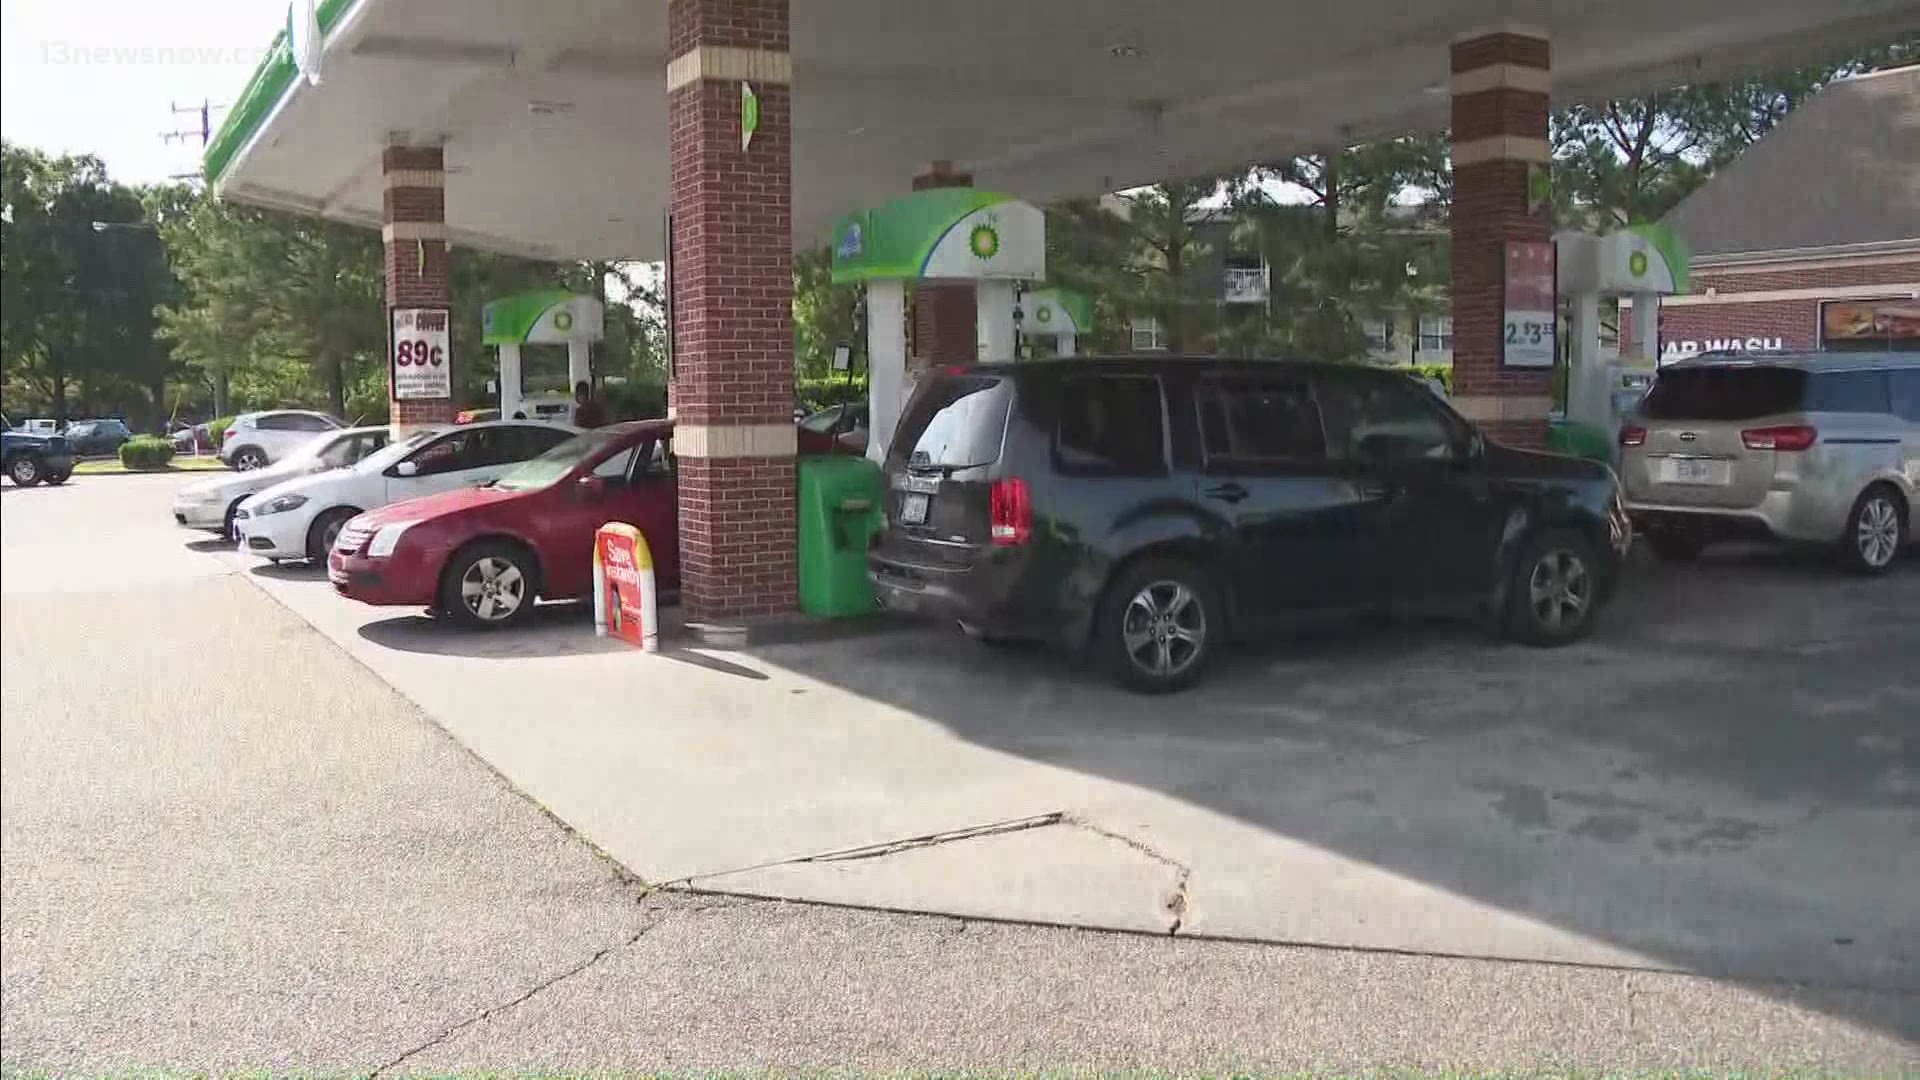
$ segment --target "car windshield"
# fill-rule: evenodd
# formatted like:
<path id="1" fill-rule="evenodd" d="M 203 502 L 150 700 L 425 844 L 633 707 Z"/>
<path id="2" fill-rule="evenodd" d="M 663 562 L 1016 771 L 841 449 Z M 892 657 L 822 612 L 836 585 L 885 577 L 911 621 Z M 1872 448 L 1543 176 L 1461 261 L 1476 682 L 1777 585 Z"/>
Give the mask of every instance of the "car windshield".
<path id="1" fill-rule="evenodd" d="M 906 456 L 908 467 L 951 470 L 990 464 L 998 459 L 1013 395 L 1011 382 L 993 375 L 961 375 L 936 380 L 913 399 L 897 430 L 892 453 Z"/>
<path id="2" fill-rule="evenodd" d="M 407 456 L 416 449 L 443 433 L 438 428 L 419 432 L 404 440 L 390 444 L 381 450 L 362 458 L 355 467 L 356 471 L 367 472 L 379 472 Z"/>
<path id="3" fill-rule="evenodd" d="M 1673 367 L 1660 372 L 1642 405 L 1643 416 L 1656 420 L 1743 421 L 1801 409 L 1808 379 L 1805 371 L 1779 366 L 1729 366 Z"/>
<path id="4" fill-rule="evenodd" d="M 583 461 L 594 456 L 621 437 L 619 433 L 604 430 L 586 433 L 558 444 L 539 456 L 520 463 L 501 477 L 493 486 L 499 489 L 514 491 L 536 490 L 555 483 Z"/>

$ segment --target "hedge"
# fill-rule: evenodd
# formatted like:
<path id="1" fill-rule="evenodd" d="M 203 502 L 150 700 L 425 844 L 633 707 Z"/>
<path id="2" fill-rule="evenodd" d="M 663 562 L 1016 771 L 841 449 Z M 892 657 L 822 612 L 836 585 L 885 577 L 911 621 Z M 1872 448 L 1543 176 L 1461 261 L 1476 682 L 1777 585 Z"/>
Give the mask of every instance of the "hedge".
<path id="1" fill-rule="evenodd" d="M 867 393 L 865 376 L 857 376 L 850 381 L 845 374 L 835 374 L 830 376 L 803 377 L 796 380 L 796 398 L 809 412 L 830 407 L 845 401 L 865 401 Z"/>
<path id="2" fill-rule="evenodd" d="M 149 435 L 138 435 L 121 445 L 118 452 L 121 463 L 128 470 L 137 471 L 166 469 L 175 452 L 171 440 Z"/>

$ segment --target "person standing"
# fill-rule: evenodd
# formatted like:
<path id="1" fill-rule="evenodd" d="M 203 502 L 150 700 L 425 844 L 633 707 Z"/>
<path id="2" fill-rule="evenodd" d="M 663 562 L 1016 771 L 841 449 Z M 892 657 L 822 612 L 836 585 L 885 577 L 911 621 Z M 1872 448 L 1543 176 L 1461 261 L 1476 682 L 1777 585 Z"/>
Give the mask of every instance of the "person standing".
<path id="1" fill-rule="evenodd" d="M 604 426 L 609 420 L 604 406 L 593 394 L 589 380 L 579 380 L 574 387 L 575 405 L 573 423 L 580 428 L 589 429 Z"/>

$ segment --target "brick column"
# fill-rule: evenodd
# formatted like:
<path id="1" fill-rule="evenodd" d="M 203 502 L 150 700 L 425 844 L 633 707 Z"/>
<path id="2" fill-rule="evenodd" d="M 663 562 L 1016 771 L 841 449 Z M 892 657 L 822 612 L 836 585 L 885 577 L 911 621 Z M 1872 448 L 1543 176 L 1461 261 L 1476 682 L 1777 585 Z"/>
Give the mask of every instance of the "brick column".
<path id="1" fill-rule="evenodd" d="M 448 250 L 446 241 L 444 156 L 442 148 L 389 146 L 382 156 L 384 188 L 382 226 L 387 307 L 449 307 Z M 395 401 L 389 384 L 390 422 L 396 439 L 426 425 L 450 423 L 454 416 L 453 399 Z M 447 357 L 450 373 L 455 357 Z"/>
<path id="2" fill-rule="evenodd" d="M 1550 81 L 1550 43 L 1537 34 L 1502 31 L 1465 36 L 1452 45 L 1452 300 L 1454 323 L 1454 404 L 1496 440 L 1522 446 L 1544 446 L 1551 395 L 1550 371 L 1504 369 L 1501 364 L 1504 299 L 1504 244 L 1511 240 L 1549 240 L 1547 209 L 1529 213 L 1529 166 L 1546 167 L 1550 159 L 1547 122 Z"/>
<path id="3" fill-rule="evenodd" d="M 909 367 L 915 375 L 935 365 L 955 363 L 970 363 L 977 359 L 977 318 L 975 285 L 971 282 L 920 282 L 914 286 L 913 337 Z M 912 189 L 916 191 L 943 188 L 972 186 L 972 175 L 954 171 L 950 161 L 934 161 L 927 171 L 913 178 Z"/>
<path id="4" fill-rule="evenodd" d="M 789 15 L 787 0 L 670 0 L 667 81 L 671 163 L 676 449 L 679 462 L 679 528 L 683 601 L 689 621 L 714 623 L 792 611 L 797 601 L 791 187 Z M 758 101 L 758 127 L 743 149 L 744 88 L 750 85 Z"/>

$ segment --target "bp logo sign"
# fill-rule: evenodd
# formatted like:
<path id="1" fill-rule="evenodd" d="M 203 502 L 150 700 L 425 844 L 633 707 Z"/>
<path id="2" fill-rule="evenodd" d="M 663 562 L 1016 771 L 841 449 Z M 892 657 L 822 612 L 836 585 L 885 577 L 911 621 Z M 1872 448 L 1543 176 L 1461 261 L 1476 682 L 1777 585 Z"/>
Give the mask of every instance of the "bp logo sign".
<path id="1" fill-rule="evenodd" d="M 974 256 L 984 261 L 993 259 L 999 252 L 1001 244 L 999 233 L 992 225 L 982 224 L 973 228 L 969 236 L 969 249 Z"/>
<path id="2" fill-rule="evenodd" d="M 1039 307 L 1035 314 L 1036 321 L 1042 324 L 1050 323 L 1052 316 L 1052 309 L 1050 305 L 1044 305 Z"/>
<path id="3" fill-rule="evenodd" d="M 555 313 L 554 324 L 556 330 L 564 333 L 572 328 L 574 319 L 570 311 L 563 309 Z"/>
<path id="4" fill-rule="evenodd" d="M 1649 267 L 1649 261 L 1646 252 L 1642 250 L 1635 250 L 1629 255 L 1628 268 L 1632 276 L 1637 278 L 1645 275 Z"/>

